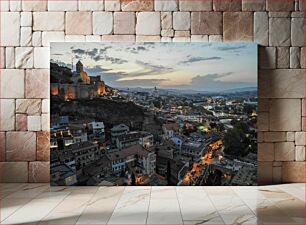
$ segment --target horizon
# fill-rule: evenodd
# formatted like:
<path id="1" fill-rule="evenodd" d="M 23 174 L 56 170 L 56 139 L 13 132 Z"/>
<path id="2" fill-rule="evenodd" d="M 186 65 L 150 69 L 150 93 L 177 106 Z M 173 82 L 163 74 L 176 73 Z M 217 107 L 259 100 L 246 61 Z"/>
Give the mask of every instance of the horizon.
<path id="1" fill-rule="evenodd" d="M 257 87 L 257 45 L 254 43 L 231 42 L 233 43 L 152 43 L 51 43 L 51 55 L 50 62 L 56 63 L 70 68 L 73 61 L 73 68 L 75 71 L 75 64 L 80 60 L 89 76 L 95 76 L 100 75 L 107 85 L 118 88 L 147 88 L 172 89 L 186 91 L 213 92 L 217 92 L 240 88 Z"/>

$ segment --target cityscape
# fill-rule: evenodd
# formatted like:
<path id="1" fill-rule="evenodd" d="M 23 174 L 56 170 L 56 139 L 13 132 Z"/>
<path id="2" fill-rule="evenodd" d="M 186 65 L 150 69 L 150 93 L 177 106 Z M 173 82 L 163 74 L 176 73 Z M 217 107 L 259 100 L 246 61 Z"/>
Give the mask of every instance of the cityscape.
<path id="1" fill-rule="evenodd" d="M 52 43 L 50 68 L 51 80 L 50 160 L 51 186 L 84 186 L 88 185 L 107 186 L 129 185 L 150 186 L 199 186 L 222 185 L 257 185 L 257 46 L 252 43 L 147 43 L 121 44 L 109 43 Z"/>

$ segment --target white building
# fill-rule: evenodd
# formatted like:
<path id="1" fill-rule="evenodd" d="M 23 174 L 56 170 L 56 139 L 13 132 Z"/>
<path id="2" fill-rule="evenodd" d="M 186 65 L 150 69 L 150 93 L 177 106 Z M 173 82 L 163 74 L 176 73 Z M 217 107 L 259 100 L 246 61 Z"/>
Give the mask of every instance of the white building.
<path id="1" fill-rule="evenodd" d="M 118 124 L 120 125 L 117 125 L 112 128 L 111 129 L 111 139 L 113 144 L 115 142 L 117 137 L 121 135 L 126 134 L 129 132 L 129 127 L 127 125 L 123 124 Z"/>
<path id="2" fill-rule="evenodd" d="M 88 123 L 89 130 L 91 131 L 95 138 L 104 139 L 105 137 L 105 127 L 103 122 L 90 122 L 92 123 Z"/>

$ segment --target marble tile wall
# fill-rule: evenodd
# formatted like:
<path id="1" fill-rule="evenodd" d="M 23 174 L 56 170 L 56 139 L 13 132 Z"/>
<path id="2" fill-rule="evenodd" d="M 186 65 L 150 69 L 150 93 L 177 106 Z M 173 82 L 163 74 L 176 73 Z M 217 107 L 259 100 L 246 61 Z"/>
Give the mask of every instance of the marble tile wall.
<path id="1" fill-rule="evenodd" d="M 142 42 L 146 41 L 161 42 L 184 42 L 194 41 L 209 42 L 238 41 L 255 42 L 259 43 L 259 98 L 258 139 L 259 145 L 258 156 L 259 183 L 266 184 L 288 182 L 305 182 L 305 83 L 304 70 L 305 66 L 304 47 L 304 0 L 298 0 L 99 0 L 1 0 L 0 75 L 0 163 L 2 174 L 0 179 L 4 182 L 48 182 L 49 178 L 49 103 L 49 43 L 53 41 L 68 41 Z"/>

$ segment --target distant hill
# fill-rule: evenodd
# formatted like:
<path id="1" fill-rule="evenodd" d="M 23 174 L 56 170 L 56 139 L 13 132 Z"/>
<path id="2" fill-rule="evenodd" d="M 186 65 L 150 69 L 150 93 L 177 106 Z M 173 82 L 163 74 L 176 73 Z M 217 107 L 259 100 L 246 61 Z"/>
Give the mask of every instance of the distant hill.
<path id="1" fill-rule="evenodd" d="M 257 87 L 243 87 L 245 88 L 240 88 L 230 89 L 222 91 L 215 91 L 217 92 L 211 91 L 204 91 L 185 89 L 186 90 L 172 89 L 158 89 L 159 93 L 162 95 L 194 95 L 199 94 L 203 95 L 220 94 L 238 93 L 241 92 L 255 92 L 257 91 Z M 154 91 L 154 88 L 144 88 L 138 87 L 136 88 L 117 88 L 120 90 L 124 92 L 145 92 L 150 93 Z"/>

